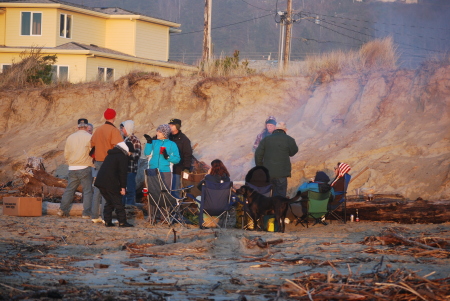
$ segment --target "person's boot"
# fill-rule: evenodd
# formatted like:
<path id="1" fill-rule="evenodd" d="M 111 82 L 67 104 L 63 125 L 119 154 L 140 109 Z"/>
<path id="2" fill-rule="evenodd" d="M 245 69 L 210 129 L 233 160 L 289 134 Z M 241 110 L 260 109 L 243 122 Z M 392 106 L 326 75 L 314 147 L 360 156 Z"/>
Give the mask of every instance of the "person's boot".
<path id="1" fill-rule="evenodd" d="M 113 227 L 116 225 L 114 223 L 110 222 L 106 222 L 105 225 L 107 227 Z"/>
<path id="2" fill-rule="evenodd" d="M 127 223 L 129 222 L 125 222 L 123 223 L 119 223 L 119 227 L 134 227 L 134 225 Z"/>

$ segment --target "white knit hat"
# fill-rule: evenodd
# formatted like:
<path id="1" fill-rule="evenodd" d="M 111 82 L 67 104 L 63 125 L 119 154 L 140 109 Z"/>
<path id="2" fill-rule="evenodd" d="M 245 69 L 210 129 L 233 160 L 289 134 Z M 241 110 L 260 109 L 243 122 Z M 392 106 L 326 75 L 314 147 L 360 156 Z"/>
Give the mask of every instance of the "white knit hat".
<path id="1" fill-rule="evenodd" d="M 129 149 L 125 142 L 120 142 L 115 146 L 118 146 L 127 152 L 129 152 Z"/>
<path id="2" fill-rule="evenodd" d="M 123 127 L 125 128 L 128 136 L 132 135 L 134 132 L 135 128 L 134 121 L 132 120 L 127 120 L 123 122 L 122 123 Z"/>

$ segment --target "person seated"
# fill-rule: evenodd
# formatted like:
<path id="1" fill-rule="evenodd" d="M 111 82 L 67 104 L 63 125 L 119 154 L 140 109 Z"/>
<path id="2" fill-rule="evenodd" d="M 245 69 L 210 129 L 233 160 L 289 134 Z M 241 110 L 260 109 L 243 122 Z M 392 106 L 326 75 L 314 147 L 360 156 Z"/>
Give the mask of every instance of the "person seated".
<path id="1" fill-rule="evenodd" d="M 326 193 L 331 191 L 330 201 L 334 198 L 335 194 L 334 190 L 329 183 L 330 179 L 326 173 L 322 171 L 317 171 L 315 177 L 311 181 L 303 183 L 298 189 L 298 193 L 300 193 L 302 198 L 301 200 L 302 214 L 303 214 L 301 218 L 307 217 L 308 207 L 308 191 L 311 191 L 321 193 Z"/>
<path id="2" fill-rule="evenodd" d="M 248 183 L 257 187 L 265 187 L 269 185 L 270 185 L 270 177 L 269 172 L 267 168 L 263 166 L 256 166 L 251 169 L 248 172 L 245 178 L 245 182 Z"/>
<path id="3" fill-rule="evenodd" d="M 345 176 L 351 169 L 351 168 L 348 164 L 344 163 L 338 162 L 336 167 L 334 168 L 335 178 L 331 184 L 335 192 L 343 192 L 341 193 L 337 193 L 332 203 L 333 206 L 337 206 L 341 200 L 344 196 L 345 186 Z"/>
<path id="4" fill-rule="evenodd" d="M 227 169 L 221 160 L 217 159 L 216 159 L 211 162 L 211 167 L 208 171 L 203 180 L 201 180 L 197 187 L 201 192 L 202 188 L 202 187 L 205 182 L 206 181 L 215 183 L 219 183 L 230 182 L 230 175 Z"/>

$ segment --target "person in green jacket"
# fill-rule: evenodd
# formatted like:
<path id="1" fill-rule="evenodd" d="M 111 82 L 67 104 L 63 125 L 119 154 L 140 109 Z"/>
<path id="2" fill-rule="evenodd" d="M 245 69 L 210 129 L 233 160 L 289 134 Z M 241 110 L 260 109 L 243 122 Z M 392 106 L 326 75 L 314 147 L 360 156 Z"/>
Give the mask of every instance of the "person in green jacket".
<path id="1" fill-rule="evenodd" d="M 298 147 L 295 141 L 295 139 L 286 134 L 287 129 L 285 122 L 278 122 L 275 129 L 271 135 L 264 138 L 260 143 L 255 152 L 255 160 L 256 166 L 265 166 L 269 171 L 269 173 L 273 191 L 273 196 L 281 196 L 286 197 L 287 189 L 287 177 L 291 177 L 291 166 L 290 157 L 294 156 L 298 151 Z"/>

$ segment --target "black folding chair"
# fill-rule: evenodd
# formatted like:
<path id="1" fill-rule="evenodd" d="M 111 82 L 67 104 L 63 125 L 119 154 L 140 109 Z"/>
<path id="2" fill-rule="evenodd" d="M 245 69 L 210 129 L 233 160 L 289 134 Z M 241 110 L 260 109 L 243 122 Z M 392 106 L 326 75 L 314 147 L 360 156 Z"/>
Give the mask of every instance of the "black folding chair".
<path id="1" fill-rule="evenodd" d="M 232 208 L 233 204 L 232 199 L 232 192 L 233 182 L 216 183 L 208 181 L 204 181 L 202 185 L 201 198 L 199 206 L 199 226 L 201 229 L 205 228 L 204 213 L 209 219 L 209 223 L 213 226 L 218 227 L 222 227 L 220 226 L 226 227 L 228 216 L 229 218 L 229 212 Z"/>
<path id="2" fill-rule="evenodd" d="M 193 185 L 185 187 L 180 189 L 174 190 L 167 189 L 168 185 L 170 185 L 169 179 L 171 179 L 172 173 L 162 173 L 157 169 L 145 169 L 145 181 L 148 191 L 148 213 L 150 223 L 156 224 L 158 215 L 160 221 L 169 225 L 171 225 L 176 222 L 185 226 L 186 224 L 182 212 L 185 206 L 187 206 L 192 203 L 187 201 L 185 195 L 187 190 L 193 187 Z M 170 193 L 173 191 L 179 191 L 183 198 L 176 198 Z"/>

